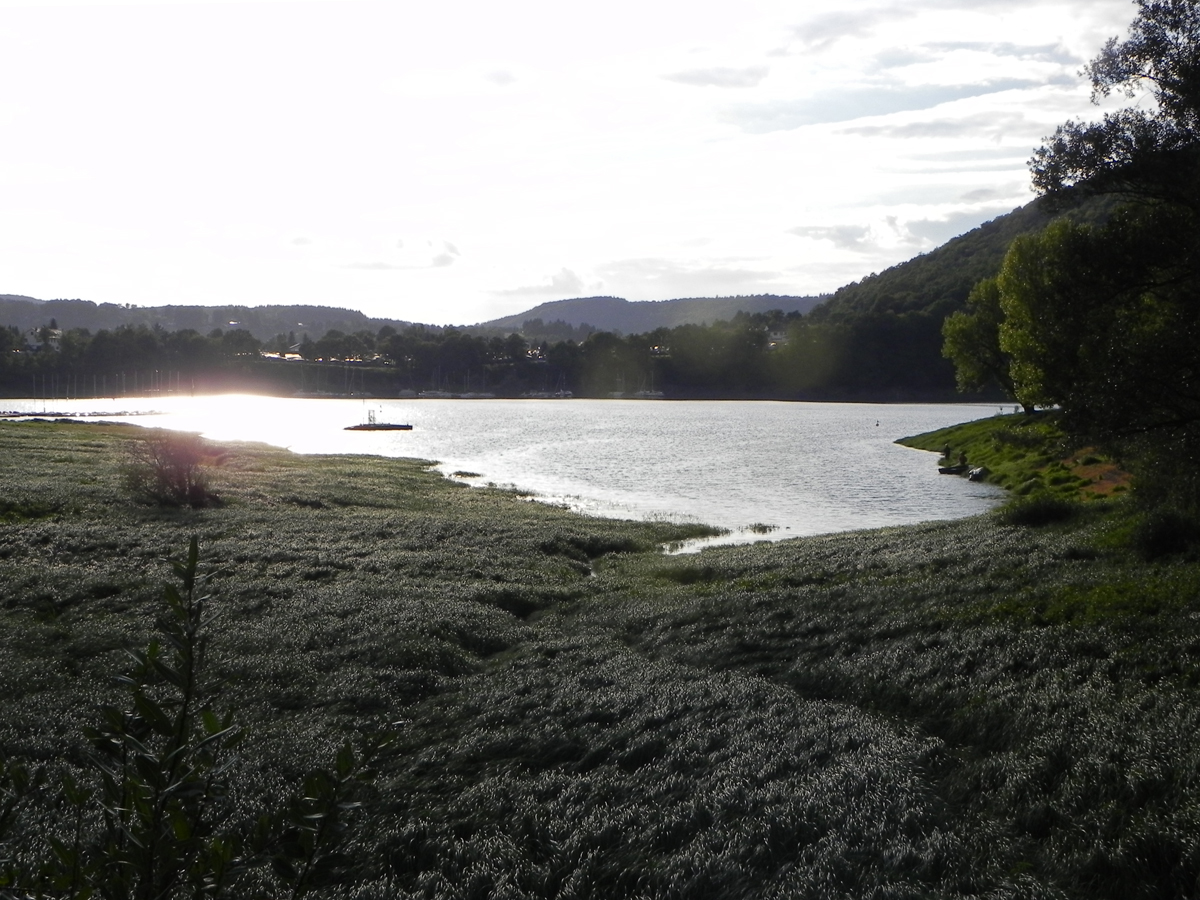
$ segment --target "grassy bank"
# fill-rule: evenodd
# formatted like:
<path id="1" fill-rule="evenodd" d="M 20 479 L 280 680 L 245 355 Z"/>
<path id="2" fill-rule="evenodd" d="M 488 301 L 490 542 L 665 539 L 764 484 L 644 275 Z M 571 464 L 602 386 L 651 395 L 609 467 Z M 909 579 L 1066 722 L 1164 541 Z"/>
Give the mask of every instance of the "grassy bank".
<path id="1" fill-rule="evenodd" d="M 208 671 L 217 701 L 248 728 L 235 765 L 234 795 L 248 818 L 352 736 L 392 728 L 399 738 L 382 758 L 343 872 L 324 892 L 341 897 L 1192 897 L 1200 871 L 1200 749 L 1200 563 L 1186 553 L 1146 562 L 1127 547 L 1128 523 L 1105 502 L 1084 504 L 1071 518 L 1041 527 L 1010 525 L 998 516 L 662 557 L 656 546 L 688 535 L 688 527 L 586 519 L 500 491 L 466 489 L 402 459 L 297 457 L 264 447 L 234 446 L 213 455 L 212 489 L 224 502 L 214 509 L 163 509 L 134 501 L 120 473 L 132 429 L 0 423 L 0 657 L 0 754 L 87 774 L 82 731 L 121 690 L 108 678 L 151 633 L 169 571 L 162 561 L 197 535 L 217 599 Z M 34 857 L 48 832 L 68 827 L 59 810 L 34 796 L 21 808 L 6 847 L 19 858 Z"/>
<path id="2" fill-rule="evenodd" d="M 957 463 L 963 453 L 970 467 L 982 467 L 987 470 L 986 481 L 1008 488 L 1017 497 L 1041 494 L 1072 500 L 1088 500 L 1118 496 L 1129 489 L 1130 476 L 1095 448 L 1071 442 L 1058 425 L 1056 413 L 1042 412 L 1033 415 L 1017 414 L 990 417 L 903 439 L 897 442 L 906 446 L 944 454 L 948 447 L 947 464 Z"/>

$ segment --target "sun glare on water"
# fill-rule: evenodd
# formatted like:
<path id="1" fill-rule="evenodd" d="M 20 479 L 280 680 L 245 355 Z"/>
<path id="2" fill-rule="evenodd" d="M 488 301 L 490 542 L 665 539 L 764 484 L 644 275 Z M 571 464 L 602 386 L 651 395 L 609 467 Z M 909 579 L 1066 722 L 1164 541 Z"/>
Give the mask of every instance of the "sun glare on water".
<path id="1" fill-rule="evenodd" d="M 311 402 L 243 394 L 229 395 L 165 399 L 155 407 L 163 413 L 171 428 L 198 432 L 212 440 L 261 442 L 302 452 L 343 452 L 339 430 L 330 428 L 331 422 L 345 420 L 345 426 L 357 423 L 359 401 L 322 401 L 319 416 L 314 416 Z"/>

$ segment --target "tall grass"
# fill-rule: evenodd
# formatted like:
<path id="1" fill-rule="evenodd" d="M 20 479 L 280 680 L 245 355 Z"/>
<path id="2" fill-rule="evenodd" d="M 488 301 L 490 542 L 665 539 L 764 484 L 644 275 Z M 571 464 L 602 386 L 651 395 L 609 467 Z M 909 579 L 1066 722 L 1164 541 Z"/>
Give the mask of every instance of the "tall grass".
<path id="1" fill-rule="evenodd" d="M 1200 566 L 1187 552 L 1146 559 L 1127 542 L 1132 525 L 1121 508 L 1093 505 L 1050 528 L 1008 524 L 996 517 L 706 551 L 693 557 L 662 557 L 651 548 L 682 533 L 669 525 L 590 520 L 434 477 L 417 461 L 299 458 L 263 448 L 233 446 L 212 479 L 222 507 L 165 509 L 132 502 L 120 480 L 120 433 L 72 431 L 0 425 L 0 472 L 30 502 L 44 495 L 59 511 L 0 525 L 0 755 L 55 770 L 80 771 L 86 748 L 79 735 L 97 706 L 123 699 L 105 675 L 153 635 L 161 555 L 194 531 L 217 570 L 208 667 L 220 701 L 254 737 L 231 770 L 233 807 L 251 818 L 380 723 L 398 723 L 399 741 L 378 756 L 364 833 L 351 839 L 345 867 L 315 894 L 342 897 L 954 897 L 1037 898 L 1189 896 L 1200 873 L 1200 763 L 1194 741 L 1200 701 Z M 27 835 L 52 822 L 24 819 Z"/>

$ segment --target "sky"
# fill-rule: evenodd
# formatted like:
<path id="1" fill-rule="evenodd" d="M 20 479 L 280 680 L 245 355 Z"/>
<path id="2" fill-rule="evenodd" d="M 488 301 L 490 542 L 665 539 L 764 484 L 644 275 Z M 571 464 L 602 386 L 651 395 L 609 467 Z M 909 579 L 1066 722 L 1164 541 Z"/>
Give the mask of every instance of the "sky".
<path id="1" fill-rule="evenodd" d="M 520 312 L 548 300 L 605 295 L 641 300 L 762 294 L 819 295 L 910 258 L 1032 200 L 1026 163 L 1035 147 L 1066 119 L 1099 117 L 1080 69 L 1110 37 L 1123 36 L 1137 9 L 1129 0 L 613 0 L 595 4 L 562 0 L 285 0 L 113 3 L 0 1 L 0 293 L 141 305 L 308 304 L 353 308 L 373 316 L 436 324 L 471 324 Z"/>

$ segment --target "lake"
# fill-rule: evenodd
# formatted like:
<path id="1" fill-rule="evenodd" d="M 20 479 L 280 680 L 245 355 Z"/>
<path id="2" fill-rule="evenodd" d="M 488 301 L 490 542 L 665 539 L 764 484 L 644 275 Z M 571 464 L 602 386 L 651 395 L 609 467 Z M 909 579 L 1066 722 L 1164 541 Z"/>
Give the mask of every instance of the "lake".
<path id="1" fill-rule="evenodd" d="M 445 474 L 467 473 L 466 482 L 514 487 L 544 500 L 599 516 L 702 522 L 730 530 L 722 543 L 781 538 L 970 516 L 993 508 L 1005 494 L 1000 488 L 937 474 L 935 454 L 900 447 L 895 439 L 995 414 L 997 406 L 929 404 L 857 404 L 750 401 L 592 400 L 410 400 L 292 399 L 229 395 L 64 401 L 0 400 L 0 408 L 31 413 L 98 413 L 102 419 L 196 431 L 216 441 L 239 440 L 265 442 L 300 453 L 333 454 L 353 453 L 429 459 Z M 413 431 L 353 432 L 343 428 L 364 422 L 372 411 L 380 422 L 412 423 Z"/>

